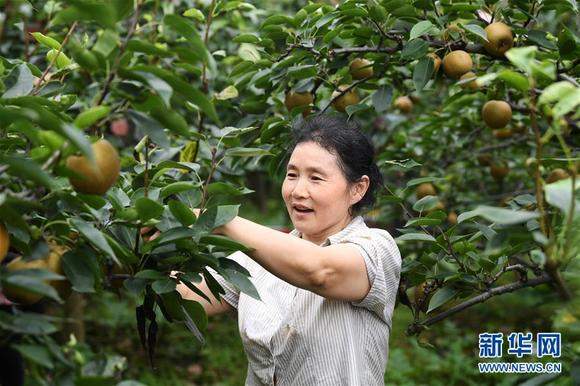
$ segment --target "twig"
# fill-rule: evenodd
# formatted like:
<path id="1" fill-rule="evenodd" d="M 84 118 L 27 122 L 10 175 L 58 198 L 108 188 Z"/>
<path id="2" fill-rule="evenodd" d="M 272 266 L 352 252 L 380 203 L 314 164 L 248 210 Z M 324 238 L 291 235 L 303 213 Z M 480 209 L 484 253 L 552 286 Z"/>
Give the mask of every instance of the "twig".
<path id="1" fill-rule="evenodd" d="M 125 51 L 129 41 L 132 37 L 136 30 L 139 18 L 141 6 L 142 5 L 141 1 L 138 1 L 136 7 L 135 12 L 131 20 L 131 24 L 127 33 L 127 34 L 123 40 L 110 72 L 105 82 L 101 92 L 95 104 L 96 107 L 101 104 L 104 100 L 110 90 L 110 86 L 115 77 L 117 73 L 120 62 L 122 56 Z"/>
<path id="2" fill-rule="evenodd" d="M 213 15 L 216 4 L 216 0 L 212 0 L 210 6 L 208 16 L 206 22 L 204 34 L 204 46 L 208 47 L 207 46 L 208 41 L 209 37 L 209 32 L 211 24 L 213 20 Z M 204 62 L 202 68 L 202 90 L 207 94 L 209 86 L 206 73 L 207 69 L 207 63 Z"/>
<path id="3" fill-rule="evenodd" d="M 580 84 L 573 78 L 566 74 L 562 73 L 558 73 L 558 78 L 565 80 L 571 83 L 576 87 L 580 87 Z"/>
<path id="4" fill-rule="evenodd" d="M 539 222 L 541 231 L 546 238 L 549 238 L 549 230 L 547 226 L 542 185 L 541 172 L 542 144 L 540 131 L 536 116 L 536 95 L 533 87 L 530 91 L 530 118 L 532 129 L 534 130 L 536 145 L 536 152 L 535 173 L 535 185 L 537 205 L 540 215 Z"/>
<path id="5" fill-rule="evenodd" d="M 483 153 L 512 146 L 513 145 L 523 142 L 524 142 L 528 139 L 524 136 L 517 138 L 508 141 L 502 142 L 498 144 L 482 147 L 477 150 L 477 153 Z"/>
<path id="6" fill-rule="evenodd" d="M 62 51 L 65 46 L 78 23 L 76 20 L 71 26 L 68 31 L 63 40 L 59 48 L 47 67 L 41 76 L 31 93 L 33 95 L 37 95 L 41 88 L 44 82 L 45 78 L 54 65 L 57 59 L 60 55 Z"/>
<path id="7" fill-rule="evenodd" d="M 436 323 L 467 308 L 486 301 L 492 297 L 511 292 L 527 287 L 532 287 L 551 282 L 552 278 L 548 275 L 545 274 L 538 277 L 530 279 L 526 282 L 515 282 L 498 287 L 493 288 L 479 295 L 475 296 L 470 299 L 434 316 L 410 325 L 407 330 L 407 335 L 414 335 L 418 333 L 426 327 Z"/>

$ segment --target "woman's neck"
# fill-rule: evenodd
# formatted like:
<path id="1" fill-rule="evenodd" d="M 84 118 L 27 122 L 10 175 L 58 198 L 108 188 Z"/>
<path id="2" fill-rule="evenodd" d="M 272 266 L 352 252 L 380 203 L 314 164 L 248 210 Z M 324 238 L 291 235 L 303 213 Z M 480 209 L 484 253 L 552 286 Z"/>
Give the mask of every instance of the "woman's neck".
<path id="1" fill-rule="evenodd" d="M 303 232 L 301 238 L 311 242 L 317 245 L 322 245 L 326 240 L 330 236 L 334 235 L 342 230 L 352 221 L 353 217 L 348 215 L 333 225 L 315 234 L 304 234 Z"/>

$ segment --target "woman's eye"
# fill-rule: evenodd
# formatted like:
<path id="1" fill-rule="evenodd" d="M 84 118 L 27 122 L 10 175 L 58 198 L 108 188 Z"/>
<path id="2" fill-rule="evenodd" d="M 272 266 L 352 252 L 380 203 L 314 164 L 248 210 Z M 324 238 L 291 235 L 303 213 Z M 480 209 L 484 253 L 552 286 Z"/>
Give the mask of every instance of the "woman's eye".
<path id="1" fill-rule="evenodd" d="M 314 176 L 311 178 L 314 180 L 322 180 L 320 177 Z"/>
<path id="2" fill-rule="evenodd" d="M 295 177 L 295 174 L 293 173 L 287 173 L 287 177 Z"/>

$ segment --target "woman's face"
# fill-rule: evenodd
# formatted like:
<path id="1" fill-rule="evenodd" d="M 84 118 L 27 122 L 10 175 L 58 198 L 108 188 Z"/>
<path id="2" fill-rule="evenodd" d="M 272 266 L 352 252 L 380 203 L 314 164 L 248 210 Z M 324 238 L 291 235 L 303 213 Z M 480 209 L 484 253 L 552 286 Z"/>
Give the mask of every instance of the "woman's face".
<path id="1" fill-rule="evenodd" d="M 296 146 L 287 165 L 286 176 L 282 186 L 282 195 L 291 219 L 296 229 L 303 233 L 303 238 L 321 244 L 327 237 L 343 229 L 350 221 L 349 207 L 362 199 L 368 186 L 368 177 L 364 175 L 362 179 L 350 188 L 338 164 L 338 160 L 336 156 L 314 142 L 303 142 Z"/>

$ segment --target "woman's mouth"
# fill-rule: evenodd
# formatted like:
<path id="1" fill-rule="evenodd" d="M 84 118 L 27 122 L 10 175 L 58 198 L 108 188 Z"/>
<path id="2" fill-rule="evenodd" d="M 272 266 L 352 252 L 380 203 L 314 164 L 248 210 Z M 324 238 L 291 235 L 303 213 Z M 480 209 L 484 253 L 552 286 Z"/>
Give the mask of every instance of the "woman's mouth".
<path id="1" fill-rule="evenodd" d="M 314 210 L 307 207 L 301 206 L 294 206 L 292 207 L 295 212 L 299 214 L 304 214 L 313 213 L 314 211 Z"/>

